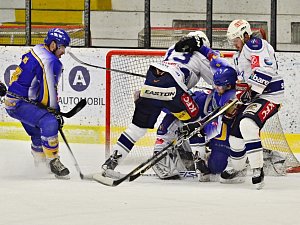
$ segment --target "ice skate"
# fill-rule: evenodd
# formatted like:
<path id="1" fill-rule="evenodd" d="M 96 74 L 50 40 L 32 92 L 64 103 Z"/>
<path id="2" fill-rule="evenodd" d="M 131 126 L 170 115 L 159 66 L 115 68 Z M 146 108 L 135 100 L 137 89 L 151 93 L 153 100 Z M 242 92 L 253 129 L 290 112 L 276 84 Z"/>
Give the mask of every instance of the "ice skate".
<path id="1" fill-rule="evenodd" d="M 63 179 L 67 179 L 71 178 L 69 176 L 70 171 L 69 173 L 68 167 L 67 169 L 61 162 L 59 158 L 53 158 L 55 159 L 50 159 L 49 165 L 51 172 L 55 174 L 56 178 Z"/>
<path id="2" fill-rule="evenodd" d="M 238 171 L 234 169 L 228 169 L 222 172 L 220 178 L 220 183 L 230 183 L 228 184 L 235 183 L 241 183 L 245 182 L 245 178 L 247 173 L 246 167 L 244 170 Z"/>
<path id="3" fill-rule="evenodd" d="M 253 173 L 252 182 L 258 190 L 262 189 L 264 186 L 264 173 L 263 168 L 255 168 L 254 170 L 253 168 Z"/>
<path id="4" fill-rule="evenodd" d="M 119 179 L 124 175 L 119 172 L 114 171 L 115 167 L 118 165 L 118 161 L 122 156 L 122 154 L 118 154 L 118 150 L 114 151 L 112 155 L 108 158 L 102 166 L 102 176 L 111 178 L 115 179 Z"/>

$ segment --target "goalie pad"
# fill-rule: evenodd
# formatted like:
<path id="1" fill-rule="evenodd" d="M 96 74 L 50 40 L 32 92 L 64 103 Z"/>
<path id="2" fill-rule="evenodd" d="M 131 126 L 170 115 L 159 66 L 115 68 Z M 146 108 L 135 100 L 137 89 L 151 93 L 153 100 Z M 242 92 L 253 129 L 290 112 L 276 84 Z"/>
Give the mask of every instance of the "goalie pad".
<path id="1" fill-rule="evenodd" d="M 183 146 L 187 144 L 185 143 L 178 147 L 173 147 L 167 150 L 168 151 L 168 155 L 152 167 L 154 171 L 158 176 L 161 179 L 179 179 L 180 177 L 180 173 L 184 172 L 185 171 L 194 171 L 195 169 L 193 159 L 192 152 L 188 152 L 184 151 Z"/>

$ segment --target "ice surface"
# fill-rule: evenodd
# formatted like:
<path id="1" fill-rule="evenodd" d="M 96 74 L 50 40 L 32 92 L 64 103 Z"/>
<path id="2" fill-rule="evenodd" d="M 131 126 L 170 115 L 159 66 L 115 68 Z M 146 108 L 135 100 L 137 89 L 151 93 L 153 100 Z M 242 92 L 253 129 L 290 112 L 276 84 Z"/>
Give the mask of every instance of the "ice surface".
<path id="1" fill-rule="evenodd" d="M 32 157 L 30 153 L 30 143 L 25 141 L 14 141 L 0 140 L 0 225 L 169 225 L 282 225 L 286 224 L 293 225 L 300 224 L 300 174 L 290 174 L 285 177 L 266 177 L 266 187 L 262 190 L 255 190 L 250 183 L 250 176 L 245 184 L 228 185 L 217 183 L 200 183 L 195 179 L 189 179 L 174 181 L 162 181 L 154 177 L 142 177 L 131 183 L 126 182 L 116 187 L 107 187 L 95 182 L 80 180 L 67 149 L 61 142 L 61 161 L 71 169 L 71 180 L 57 180 L 43 168 L 40 172 L 34 167 Z M 82 170 L 85 174 L 97 171 L 98 167 L 104 162 L 104 146 L 100 145 L 78 144 L 70 144 Z"/>

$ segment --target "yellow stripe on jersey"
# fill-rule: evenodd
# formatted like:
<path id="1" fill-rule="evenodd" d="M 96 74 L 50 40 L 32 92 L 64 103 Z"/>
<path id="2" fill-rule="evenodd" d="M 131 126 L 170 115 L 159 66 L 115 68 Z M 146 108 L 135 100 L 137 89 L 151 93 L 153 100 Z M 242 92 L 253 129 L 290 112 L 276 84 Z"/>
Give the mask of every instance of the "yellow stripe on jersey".
<path id="1" fill-rule="evenodd" d="M 186 110 L 183 110 L 183 111 L 176 113 L 172 113 L 175 117 L 182 121 L 185 121 L 191 119 L 191 117 Z"/>
<path id="2" fill-rule="evenodd" d="M 42 63 L 41 59 L 37 56 L 33 50 L 31 50 L 32 55 L 34 56 L 39 63 L 43 70 L 43 98 L 41 102 L 43 105 L 47 106 L 49 101 L 49 96 L 47 80 L 46 75 L 44 64 Z"/>
<path id="3" fill-rule="evenodd" d="M 223 123 L 222 126 L 221 132 L 221 136 L 217 138 L 215 138 L 215 139 L 223 141 L 225 141 L 227 137 L 227 124 Z"/>

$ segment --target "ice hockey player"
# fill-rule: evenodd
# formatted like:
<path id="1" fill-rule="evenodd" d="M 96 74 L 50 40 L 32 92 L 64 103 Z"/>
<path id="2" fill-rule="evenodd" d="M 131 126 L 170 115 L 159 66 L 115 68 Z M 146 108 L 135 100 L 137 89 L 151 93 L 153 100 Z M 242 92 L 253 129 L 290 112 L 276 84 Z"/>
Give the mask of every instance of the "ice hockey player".
<path id="1" fill-rule="evenodd" d="M 230 128 L 234 115 L 228 111 L 224 118 L 220 117 L 204 127 L 200 136 L 196 135 L 188 140 L 185 140 L 180 146 L 176 146 L 165 158 L 152 167 L 160 179 L 178 178 L 180 172 L 184 172 L 180 175 L 187 175 L 191 174 L 191 170 L 196 170 L 200 182 L 205 182 L 217 179 L 219 174 L 226 168 L 230 151 L 228 139 Z M 235 97 L 235 85 L 237 78 L 237 72 L 224 60 L 225 64 L 220 60 L 212 60 L 211 64 L 214 74 L 213 78 L 215 90 L 210 90 L 194 91 L 193 98 L 201 110 L 200 117 L 205 116 L 216 108 L 224 105 Z M 190 125 L 182 126 L 183 123 L 176 118 L 171 114 L 167 114 L 158 129 L 157 134 L 157 139 L 154 150 L 159 151 L 179 136 L 183 135 L 183 130 Z M 193 146 L 196 142 L 198 145 L 203 144 L 209 140 L 209 147 L 211 150 L 209 157 L 205 157 L 205 150 Z M 190 160 L 194 166 L 195 159 L 195 167 L 191 167 Z M 192 152 L 195 154 L 187 154 Z"/>
<path id="2" fill-rule="evenodd" d="M 104 163 L 100 172 L 94 175 L 94 179 L 97 180 L 99 176 L 104 176 L 114 178 L 118 178 L 119 174 L 113 170 L 124 159 L 133 147 L 136 141 L 145 135 L 148 128 L 153 128 L 162 109 L 167 109 L 176 117 L 180 120 L 186 122 L 196 120 L 199 116 L 199 107 L 194 101 L 188 91 L 196 85 L 201 77 L 209 84 L 212 84 L 212 79 L 213 75 L 209 67 L 209 61 L 203 55 L 196 51 L 204 44 L 210 45 L 206 36 L 202 31 L 190 32 L 192 33 L 182 38 L 190 45 L 173 45 L 167 51 L 163 61 L 159 63 L 151 63 L 147 72 L 145 82 L 137 96 L 135 103 L 135 109 L 132 122 L 124 132 L 119 137 L 117 143 L 113 148 L 113 153 Z M 177 52 L 174 48 L 184 48 L 186 52 Z"/>
<path id="3" fill-rule="evenodd" d="M 5 84 L 0 81 L 0 97 L 1 97 L 5 96 L 7 89 L 5 85 Z"/>
<path id="4" fill-rule="evenodd" d="M 65 49 L 70 43 L 70 36 L 62 29 L 55 28 L 49 30 L 43 44 L 36 45 L 27 53 L 22 56 L 22 60 L 20 64 L 12 75 L 5 100 L 5 107 L 8 114 L 21 122 L 26 132 L 31 138 L 31 151 L 36 165 L 44 161 L 49 166 L 52 173 L 58 178 L 69 178 L 69 170 L 61 162 L 59 156 L 59 151 L 58 130 L 63 127 L 64 122 L 62 116 L 56 116 L 47 110 L 46 107 L 59 111 L 57 87 L 62 71 L 62 64 L 59 59 L 65 53 Z M 45 106 L 40 108 L 40 105 Z"/>
<path id="5" fill-rule="evenodd" d="M 244 104 L 243 108 L 237 117 L 233 126 L 229 139 L 231 150 L 231 158 L 233 169 L 224 171 L 221 175 L 221 182 L 226 183 L 234 183 L 235 180 L 244 181 L 237 178 L 240 172 L 244 170 L 247 158 L 253 172 L 252 179 L 252 183 L 260 190 L 264 185 L 263 156 L 263 149 L 260 135 L 260 131 L 268 119 L 277 113 L 283 99 L 284 85 L 283 79 L 278 73 L 277 64 L 273 47 L 265 40 L 252 36 L 250 25 L 246 20 L 235 20 L 230 23 L 227 32 L 227 38 L 238 50 L 234 57 L 234 61 L 238 72 L 238 81 L 236 85 L 236 96 L 240 102 Z"/>

